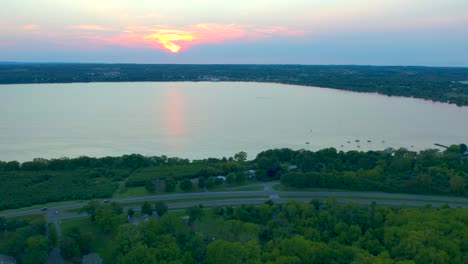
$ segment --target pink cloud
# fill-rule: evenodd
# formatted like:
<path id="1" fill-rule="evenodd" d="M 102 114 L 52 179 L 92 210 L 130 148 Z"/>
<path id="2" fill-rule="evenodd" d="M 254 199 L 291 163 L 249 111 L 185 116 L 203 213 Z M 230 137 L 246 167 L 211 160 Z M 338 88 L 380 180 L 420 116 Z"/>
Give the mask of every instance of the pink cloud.
<path id="1" fill-rule="evenodd" d="M 184 28 L 174 28 L 166 26 L 156 26 L 152 27 L 138 26 L 127 27 L 120 35 L 108 37 L 100 36 L 82 36 L 99 44 L 119 45 L 137 47 L 148 47 L 158 49 L 162 49 L 174 53 L 179 52 L 190 46 L 201 44 L 206 44 L 221 43 L 232 40 L 237 39 L 252 41 L 278 36 L 296 37 L 305 35 L 308 32 L 291 30 L 285 27 L 280 27 L 258 28 L 251 26 L 242 26 L 234 24 L 225 24 L 203 23 Z"/>

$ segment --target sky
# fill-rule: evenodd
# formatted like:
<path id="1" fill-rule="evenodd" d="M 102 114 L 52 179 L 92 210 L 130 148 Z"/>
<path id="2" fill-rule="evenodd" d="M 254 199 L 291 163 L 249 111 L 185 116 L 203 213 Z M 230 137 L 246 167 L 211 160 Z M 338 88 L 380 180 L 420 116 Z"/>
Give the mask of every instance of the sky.
<path id="1" fill-rule="evenodd" d="M 0 4 L 0 61 L 39 62 L 89 62 L 122 63 L 241 64 L 339 64 L 384 65 L 468 66 L 468 0 L 238 0 L 234 1 L 222 0 L 2 0 Z"/>

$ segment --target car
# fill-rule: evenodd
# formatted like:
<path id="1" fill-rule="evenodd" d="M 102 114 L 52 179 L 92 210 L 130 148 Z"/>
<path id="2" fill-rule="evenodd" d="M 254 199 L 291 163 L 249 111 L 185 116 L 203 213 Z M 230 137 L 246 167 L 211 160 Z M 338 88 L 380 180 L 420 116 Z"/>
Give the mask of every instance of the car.
<path id="1" fill-rule="evenodd" d="M 46 211 L 47 209 L 47 207 L 44 207 L 39 210 L 43 211 Z"/>
<path id="2" fill-rule="evenodd" d="M 110 200 L 104 200 L 103 203 L 110 203 Z"/>

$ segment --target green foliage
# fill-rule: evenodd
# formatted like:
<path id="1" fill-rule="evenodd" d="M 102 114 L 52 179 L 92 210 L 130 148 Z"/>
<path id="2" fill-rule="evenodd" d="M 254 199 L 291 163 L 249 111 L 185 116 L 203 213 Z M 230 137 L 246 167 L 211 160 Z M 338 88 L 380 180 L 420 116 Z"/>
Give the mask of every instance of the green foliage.
<path id="1" fill-rule="evenodd" d="M 155 187 L 153 182 L 151 180 L 147 180 L 145 183 L 145 190 L 151 193 L 153 193 L 155 191 Z"/>
<path id="2" fill-rule="evenodd" d="M 26 244 L 24 250 L 24 254 L 22 258 L 22 263 L 27 264 L 32 263 L 30 264 L 37 263 L 43 263 L 47 259 L 48 253 L 48 241 L 46 237 L 44 236 L 39 236 L 41 235 L 37 236 L 30 237 L 26 240 Z"/>
<path id="3" fill-rule="evenodd" d="M 284 160 L 284 164 L 301 164 L 298 170 L 293 170 L 282 173 L 280 179 L 283 185 L 302 188 L 331 188 L 373 191 L 399 192 L 433 194 L 468 195 L 468 159 L 463 158 L 459 152 L 459 146 L 453 146 L 442 153 L 436 150 L 425 150 L 418 153 L 402 149 L 394 150 L 359 152 L 355 151 L 343 152 L 338 152 L 334 149 L 326 149 L 315 152 L 307 151 L 292 151 L 290 156 Z M 267 171 L 263 174 L 267 174 L 271 164 L 265 167 L 265 160 L 281 160 L 284 150 L 270 150 L 259 154 L 257 161 L 259 167 Z"/>
<path id="4" fill-rule="evenodd" d="M 62 238 L 60 242 L 60 252 L 63 257 L 68 260 L 90 253 L 90 242 L 92 235 L 91 233 L 82 233 L 79 228 L 76 227 L 63 234 Z"/>
<path id="5" fill-rule="evenodd" d="M 122 223 L 121 218 L 118 213 L 113 206 L 109 204 L 110 205 L 103 205 L 97 208 L 96 212 L 95 221 L 96 225 L 100 227 L 102 231 L 108 233 L 115 229 L 119 224 L 121 221 Z"/>
<path id="6" fill-rule="evenodd" d="M 237 172 L 236 175 L 235 182 L 238 184 L 244 184 L 246 180 L 246 176 L 245 172 Z"/>
<path id="7" fill-rule="evenodd" d="M 142 168 L 137 170 L 127 179 L 126 184 L 127 187 L 144 186 L 147 182 L 152 181 L 158 179 L 166 179 L 170 178 L 179 179 L 191 177 L 195 177 L 204 166 L 205 165 L 199 164 L 191 164 L 187 165 L 165 166 L 152 167 Z"/>
<path id="8" fill-rule="evenodd" d="M 163 201 L 159 201 L 155 203 L 154 208 L 157 213 L 159 217 L 161 217 L 168 211 L 168 207 Z"/>
<path id="9" fill-rule="evenodd" d="M 244 151 L 243 151 L 236 153 L 234 156 L 234 160 L 238 161 L 239 162 L 245 162 L 247 159 L 247 153 Z"/>
<path id="10" fill-rule="evenodd" d="M 393 208 L 377 206 L 373 203 L 367 206 L 348 204 L 338 204 L 333 198 L 326 201 L 315 200 L 310 203 L 290 202 L 286 204 L 264 204 L 257 206 L 219 207 L 208 210 L 198 207 L 188 208 L 186 212 L 189 216 L 189 226 L 183 223 L 180 213 L 167 213 L 157 220 L 153 218 L 137 225 L 123 224 L 113 231 L 112 239 L 109 243 L 113 251 L 107 262 L 117 263 L 225 263 L 401 263 L 425 264 L 430 263 L 450 263 L 459 264 L 466 263 L 468 252 L 466 251 L 468 230 L 466 223 L 468 219 L 468 211 L 461 208 Z M 69 243 L 69 251 L 86 252 L 80 246 L 80 237 Z"/>
<path id="11" fill-rule="evenodd" d="M 37 172 L 29 172 L 25 171 L 17 172 L 0 172 L 0 180 L 2 183 L 0 186 L 0 210 L 5 209 L 29 206 L 35 204 L 68 200 L 74 200 L 110 197 L 117 188 L 116 184 L 112 183 L 110 179 L 104 178 L 95 178 L 89 179 L 85 172 L 55 172 L 51 171 Z"/>
<path id="12" fill-rule="evenodd" d="M 180 182 L 180 189 L 184 191 L 188 191 L 192 190 L 193 185 L 191 181 L 189 180 L 191 179 L 185 179 Z"/>
<path id="13" fill-rule="evenodd" d="M 37 263 L 36 261 L 42 263 L 46 256 L 47 258 L 48 251 L 53 243 L 53 237 L 47 238 L 44 217 L 40 215 L 35 216 L 8 219 L 0 218 L 0 254 L 3 254 L 15 257 L 18 261 L 22 261 L 24 263 Z"/>
<path id="14" fill-rule="evenodd" d="M 129 217 L 133 217 L 135 213 L 135 211 L 131 208 L 129 208 L 127 212 L 127 214 Z"/>
<path id="15" fill-rule="evenodd" d="M 54 224 L 50 223 L 48 225 L 48 235 L 49 247 L 53 248 L 57 246 L 58 240 L 58 235 L 57 230 Z"/>
<path id="16" fill-rule="evenodd" d="M 250 241 L 244 244 L 237 242 L 231 242 L 220 240 L 216 240 L 208 245 L 207 249 L 206 260 L 206 264 L 228 263 L 237 264 L 258 263 L 260 259 L 260 247 L 257 242 Z"/>
<path id="17" fill-rule="evenodd" d="M 199 220 L 203 217 L 204 213 L 204 212 L 201 206 L 194 206 L 186 209 L 186 213 L 188 214 L 189 218 L 189 223 L 193 223 L 198 220 Z"/>
<path id="18" fill-rule="evenodd" d="M 146 201 L 145 201 L 142 206 L 141 209 L 141 213 L 143 214 L 152 215 L 153 213 L 153 209 L 150 203 Z"/>

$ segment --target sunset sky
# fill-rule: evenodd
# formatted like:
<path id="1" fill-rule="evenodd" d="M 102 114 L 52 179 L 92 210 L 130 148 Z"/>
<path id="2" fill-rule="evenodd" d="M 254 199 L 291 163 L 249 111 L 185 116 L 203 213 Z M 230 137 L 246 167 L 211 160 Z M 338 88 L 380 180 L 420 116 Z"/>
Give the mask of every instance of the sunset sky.
<path id="1" fill-rule="evenodd" d="M 251 0 L 222 1 L 218 0 L 49 0 L 2 0 L 0 11 L 0 61 L 55 62 L 119 62 L 142 63 L 215 63 L 334 64 L 412 65 L 445 66 L 468 66 L 468 0 Z"/>

